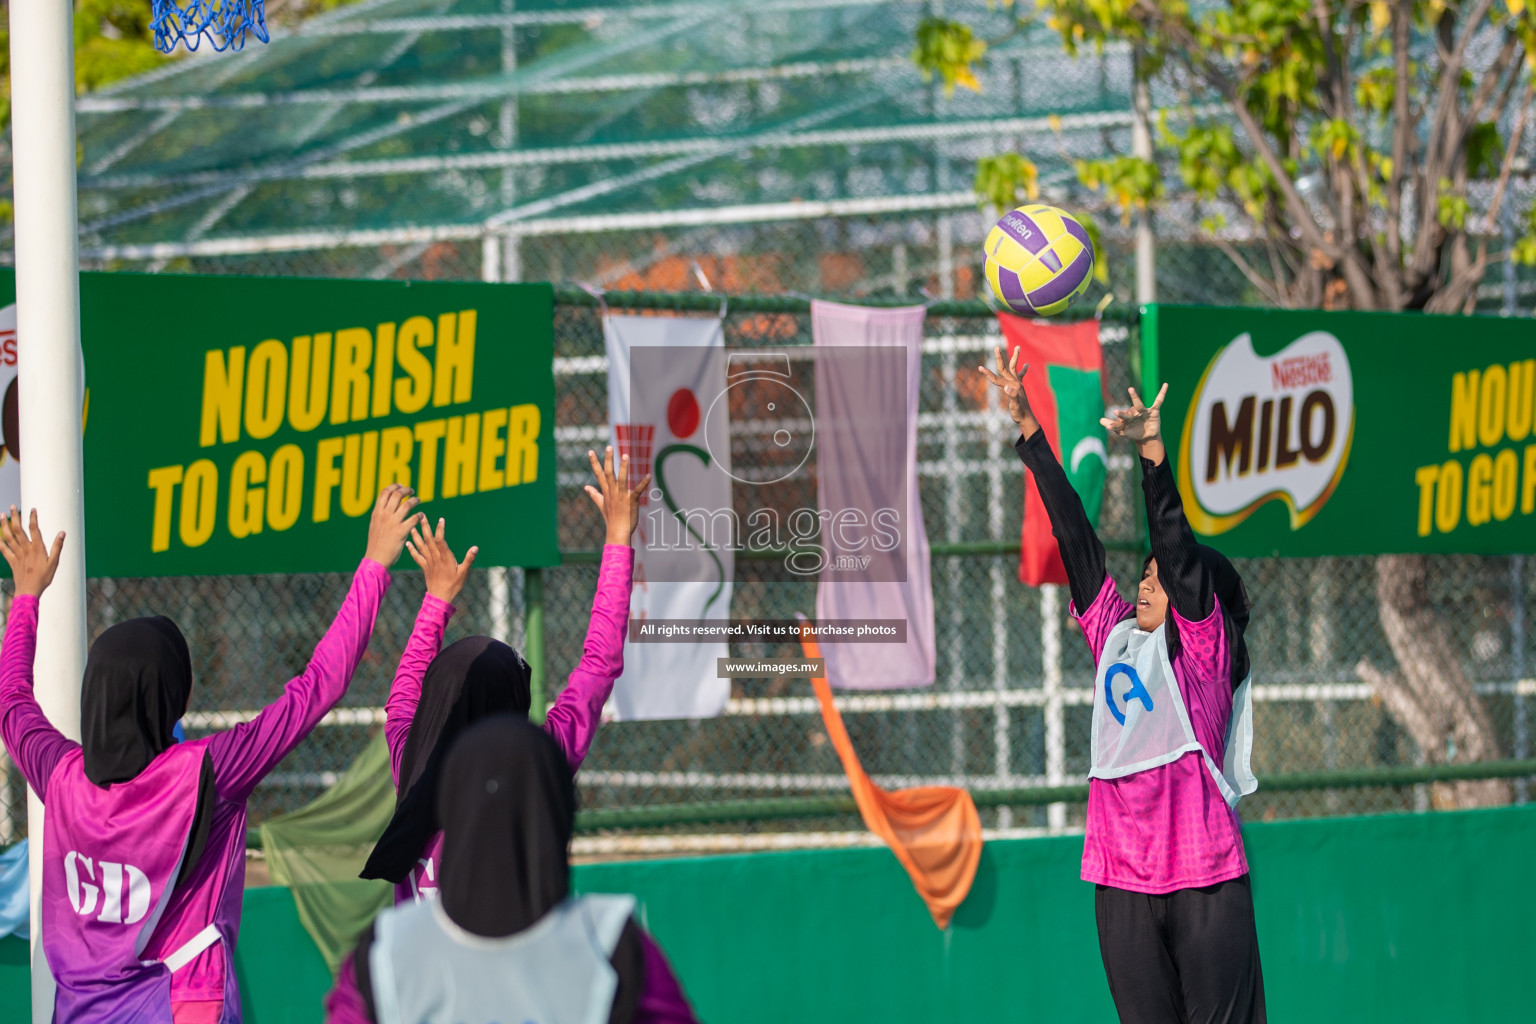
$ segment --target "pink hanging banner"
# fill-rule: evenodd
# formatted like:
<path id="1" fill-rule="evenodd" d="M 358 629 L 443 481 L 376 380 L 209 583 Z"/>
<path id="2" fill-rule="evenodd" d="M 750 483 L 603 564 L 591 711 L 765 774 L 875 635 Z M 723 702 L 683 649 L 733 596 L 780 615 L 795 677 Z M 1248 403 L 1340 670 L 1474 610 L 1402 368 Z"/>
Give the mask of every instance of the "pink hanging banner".
<path id="1" fill-rule="evenodd" d="M 885 689 L 931 685 L 935 677 L 935 637 L 929 549 L 919 496 L 917 469 L 917 418 L 924 307 L 868 308 L 818 301 L 811 305 L 816 358 L 815 413 L 818 505 L 827 563 L 820 572 L 816 610 L 818 622 L 904 621 L 905 638 L 890 643 L 840 643 L 834 634 L 818 637 L 829 683 L 843 689 Z"/>

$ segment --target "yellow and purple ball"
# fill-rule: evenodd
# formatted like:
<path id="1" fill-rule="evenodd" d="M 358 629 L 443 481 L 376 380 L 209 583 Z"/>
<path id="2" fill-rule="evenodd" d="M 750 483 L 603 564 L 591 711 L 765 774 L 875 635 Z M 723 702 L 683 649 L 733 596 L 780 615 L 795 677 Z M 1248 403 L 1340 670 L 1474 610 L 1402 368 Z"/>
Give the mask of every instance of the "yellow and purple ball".
<path id="1" fill-rule="evenodd" d="M 1038 203 L 1006 213 L 989 232 L 985 244 L 986 257 L 985 274 L 994 294 L 1007 308 L 1020 315 L 1047 317 L 1059 314 L 1087 289 L 1092 277 L 1094 253 L 1089 236 L 1082 224 L 1063 210 Z"/>

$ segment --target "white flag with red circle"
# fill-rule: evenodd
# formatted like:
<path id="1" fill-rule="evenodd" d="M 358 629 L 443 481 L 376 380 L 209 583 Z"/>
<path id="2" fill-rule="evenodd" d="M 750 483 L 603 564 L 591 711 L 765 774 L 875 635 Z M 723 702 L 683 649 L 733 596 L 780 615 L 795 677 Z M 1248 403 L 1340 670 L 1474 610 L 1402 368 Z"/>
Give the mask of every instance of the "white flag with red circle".
<path id="1" fill-rule="evenodd" d="M 650 471 L 653 475 L 635 538 L 636 558 L 630 620 L 727 620 L 730 615 L 734 561 L 730 531 L 714 536 L 712 523 L 727 523 L 732 508 L 729 415 L 705 415 L 726 389 L 726 360 L 721 319 L 714 317 L 605 316 L 604 333 L 609 366 L 608 409 L 616 457 L 629 454 L 631 483 Z M 730 695 L 730 680 L 717 678 L 717 659 L 728 656 L 727 642 L 634 642 L 626 644 L 624 671 L 615 684 L 610 709 L 616 718 L 629 720 L 713 717 L 722 711 Z"/>

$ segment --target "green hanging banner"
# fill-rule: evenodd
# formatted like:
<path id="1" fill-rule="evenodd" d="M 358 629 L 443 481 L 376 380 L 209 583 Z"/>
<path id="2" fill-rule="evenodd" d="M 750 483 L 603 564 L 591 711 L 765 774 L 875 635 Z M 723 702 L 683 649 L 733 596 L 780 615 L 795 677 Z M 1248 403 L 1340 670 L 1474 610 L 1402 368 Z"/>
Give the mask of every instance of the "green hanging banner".
<path id="1" fill-rule="evenodd" d="M 1167 306 L 1148 306 L 1141 321 L 1143 386 L 1147 396 L 1169 383 L 1162 424 L 1188 517 L 1199 537 L 1233 557 L 1418 553 L 1506 554 L 1536 552 L 1536 325 L 1525 319 Z"/>
<path id="2" fill-rule="evenodd" d="M 362 554 L 367 519 L 379 489 L 394 481 L 415 487 L 428 516 L 448 518 L 458 550 L 478 543 L 480 565 L 543 566 L 557 564 L 553 424 L 553 294 L 548 284 L 420 283 L 249 277 L 82 273 L 81 314 L 86 389 L 84 449 L 88 573 L 99 577 L 350 571 Z M 13 273 L 5 271 L 0 286 L 0 389 L 12 384 L 16 348 L 28 343 L 15 335 Z M 0 501 L 20 504 L 14 387 L 4 405 Z"/>

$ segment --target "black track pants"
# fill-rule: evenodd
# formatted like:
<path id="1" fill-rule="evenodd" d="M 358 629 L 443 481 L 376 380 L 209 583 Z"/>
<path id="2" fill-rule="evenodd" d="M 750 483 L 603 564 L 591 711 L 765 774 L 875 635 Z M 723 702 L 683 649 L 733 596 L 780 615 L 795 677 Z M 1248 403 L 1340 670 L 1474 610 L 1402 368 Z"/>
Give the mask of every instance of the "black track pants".
<path id="1" fill-rule="evenodd" d="M 1262 977 L 1249 876 L 1245 876 L 1204 888 L 1179 890 L 1165 895 L 1150 895 L 1096 885 L 1095 908 L 1101 954 L 1110 990 L 1122 1024 L 1263 1024 L 1266 1020 Z"/>

